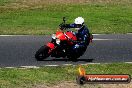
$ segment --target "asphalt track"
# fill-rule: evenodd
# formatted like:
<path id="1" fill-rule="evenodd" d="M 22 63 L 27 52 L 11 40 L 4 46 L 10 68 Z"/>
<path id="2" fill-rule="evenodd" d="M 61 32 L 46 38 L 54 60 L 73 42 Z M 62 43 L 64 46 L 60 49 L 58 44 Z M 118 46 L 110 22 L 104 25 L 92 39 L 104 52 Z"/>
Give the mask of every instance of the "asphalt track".
<path id="1" fill-rule="evenodd" d="M 110 34 L 106 35 L 94 35 L 94 38 L 93 43 L 90 44 L 85 54 L 79 58 L 77 62 L 68 61 L 68 60 L 61 58 L 54 58 L 50 57 L 43 61 L 36 61 L 34 57 L 35 52 L 43 45 L 50 41 L 52 37 L 48 36 L 0 36 L 0 67 L 9 67 L 14 66 L 12 67 L 27 66 L 34 66 L 53 65 L 57 65 L 72 64 L 76 65 L 77 64 L 96 63 L 104 63 L 123 62 L 132 62 L 132 34 L 119 34 L 115 35 L 113 34 Z"/>

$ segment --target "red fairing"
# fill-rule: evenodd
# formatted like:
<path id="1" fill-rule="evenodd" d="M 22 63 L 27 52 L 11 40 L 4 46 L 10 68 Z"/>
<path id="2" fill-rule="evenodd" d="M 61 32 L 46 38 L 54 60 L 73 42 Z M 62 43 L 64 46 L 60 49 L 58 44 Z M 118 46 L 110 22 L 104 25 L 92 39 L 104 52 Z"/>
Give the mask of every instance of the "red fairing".
<path id="1" fill-rule="evenodd" d="M 71 39 L 75 41 L 77 40 L 77 37 L 71 32 L 66 32 L 67 36 Z"/>
<path id="2" fill-rule="evenodd" d="M 52 49 L 54 49 L 55 45 L 53 43 L 49 43 L 46 45 Z"/>
<path id="3" fill-rule="evenodd" d="M 71 39 L 75 41 L 77 40 L 77 37 L 71 32 L 66 32 L 66 35 Z M 69 41 L 68 42 L 69 45 L 73 45 L 73 42 Z"/>
<path id="4" fill-rule="evenodd" d="M 67 40 L 67 39 L 64 34 L 63 32 L 59 31 L 57 32 L 56 33 L 56 37 L 61 40 Z"/>

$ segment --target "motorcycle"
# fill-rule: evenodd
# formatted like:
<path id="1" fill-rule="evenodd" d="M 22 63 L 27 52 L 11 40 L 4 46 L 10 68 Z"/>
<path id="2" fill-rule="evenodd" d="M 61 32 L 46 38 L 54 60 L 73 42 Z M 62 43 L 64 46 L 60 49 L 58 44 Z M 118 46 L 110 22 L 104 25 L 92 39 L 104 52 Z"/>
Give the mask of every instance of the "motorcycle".
<path id="1" fill-rule="evenodd" d="M 65 17 L 63 17 L 63 21 L 62 24 L 58 25 L 60 26 L 60 30 L 58 31 L 54 34 L 52 34 L 52 38 L 51 42 L 50 42 L 43 46 L 36 52 L 35 57 L 37 61 L 41 61 L 45 59 L 50 56 L 53 57 L 58 58 L 63 57 L 63 58 L 67 57 L 69 59 L 73 61 L 77 60 L 77 58 L 79 58 L 82 54 L 83 56 L 83 54 L 86 50 L 86 48 L 82 50 L 78 50 L 80 51 L 80 55 L 79 53 L 75 53 L 72 49 L 72 46 L 76 44 L 75 41 L 77 41 L 77 38 L 73 31 L 69 31 L 67 30 L 66 32 L 63 30 L 61 29 L 65 29 L 67 28 L 64 28 L 60 25 L 65 24 Z M 90 36 L 88 40 L 90 44 L 90 39 L 91 41 Z"/>

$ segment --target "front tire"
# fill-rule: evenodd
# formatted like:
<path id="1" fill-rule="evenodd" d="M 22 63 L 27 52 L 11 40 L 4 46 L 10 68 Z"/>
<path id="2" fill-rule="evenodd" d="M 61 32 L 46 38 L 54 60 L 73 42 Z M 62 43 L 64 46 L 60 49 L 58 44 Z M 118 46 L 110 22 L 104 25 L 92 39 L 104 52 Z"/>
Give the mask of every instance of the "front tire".
<path id="1" fill-rule="evenodd" d="M 37 61 L 41 61 L 47 58 L 48 56 L 49 58 L 48 50 L 49 52 L 49 47 L 45 45 L 46 46 L 43 46 L 36 52 L 35 57 Z"/>

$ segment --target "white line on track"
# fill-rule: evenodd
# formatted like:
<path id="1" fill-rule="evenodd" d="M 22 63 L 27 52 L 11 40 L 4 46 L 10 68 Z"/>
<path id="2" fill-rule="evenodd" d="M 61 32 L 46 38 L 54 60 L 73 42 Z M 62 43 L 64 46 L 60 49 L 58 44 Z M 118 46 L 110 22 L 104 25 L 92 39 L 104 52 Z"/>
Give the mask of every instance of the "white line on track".
<path id="1" fill-rule="evenodd" d="M 38 68 L 40 67 L 34 66 L 19 66 L 22 68 Z"/>
<path id="2" fill-rule="evenodd" d="M 91 34 L 94 35 L 107 35 L 105 34 Z"/>
<path id="3" fill-rule="evenodd" d="M 55 67 L 60 65 L 45 65 L 43 66 Z"/>
<path id="4" fill-rule="evenodd" d="M 6 37 L 11 36 L 34 36 L 32 35 L 0 35 L 1 36 L 6 36 L 4 37 L 8 36 Z M 95 35 L 106 35 L 104 34 L 92 34 Z M 43 35 L 42 34 L 42 36 L 43 36 Z M 45 36 L 45 35 L 44 34 L 44 36 Z"/>
<path id="5" fill-rule="evenodd" d="M 128 34 L 132 34 L 132 33 L 126 33 Z"/>
<path id="6" fill-rule="evenodd" d="M 0 35 L 2 37 L 3 36 L 3 37 L 9 37 L 9 36 L 31 36 L 31 35 Z M 93 40 L 117 40 L 117 39 L 99 39 L 99 38 L 95 38 Z M 95 34 L 95 35 L 100 35 L 100 34 Z M 102 34 L 101 35 L 102 35 Z"/>
<path id="7" fill-rule="evenodd" d="M 132 62 L 124 62 L 127 63 L 132 64 Z"/>
<path id="8" fill-rule="evenodd" d="M 32 36 L 30 35 L 0 35 L 1 36 Z M 94 35 L 108 35 L 106 34 L 91 34 Z M 132 34 L 132 33 L 125 33 L 128 34 Z"/>
<path id="9" fill-rule="evenodd" d="M 22 69 L 35 68 L 37 69 L 38 68 L 46 66 L 47 67 L 51 67 L 64 66 L 72 66 L 83 65 L 96 64 L 112 64 L 110 63 L 87 63 L 85 64 L 78 64 L 76 65 L 72 64 L 68 64 L 56 65 L 45 65 L 38 67 L 40 66 L 26 66 L 14 67 L 3 67 L 6 68 L 18 68 Z M 123 63 L 132 64 L 132 62 L 125 62 Z M 0 67 L 0 69 L 1 69 L 1 68 Z"/>
<path id="10" fill-rule="evenodd" d="M 118 40 L 116 39 L 103 39 L 95 38 L 92 40 Z"/>
<path id="11" fill-rule="evenodd" d="M 100 63 L 89 63 L 85 64 L 80 64 L 83 65 L 94 64 L 102 64 Z"/>
<path id="12" fill-rule="evenodd" d="M 6 36 L 4 37 L 8 36 L 6 37 L 11 36 L 32 36 L 30 35 L 0 35 L 1 36 Z"/>
<path id="13" fill-rule="evenodd" d="M 69 66 L 74 64 L 62 64 L 65 66 Z"/>
<path id="14" fill-rule="evenodd" d="M 1 36 L 34 36 L 32 35 L 0 35 Z M 107 35 L 105 34 L 91 34 L 94 35 Z M 44 34 L 44 36 L 45 36 L 45 35 Z"/>
<path id="15" fill-rule="evenodd" d="M 14 67 L 4 67 L 7 68 L 16 68 Z"/>

